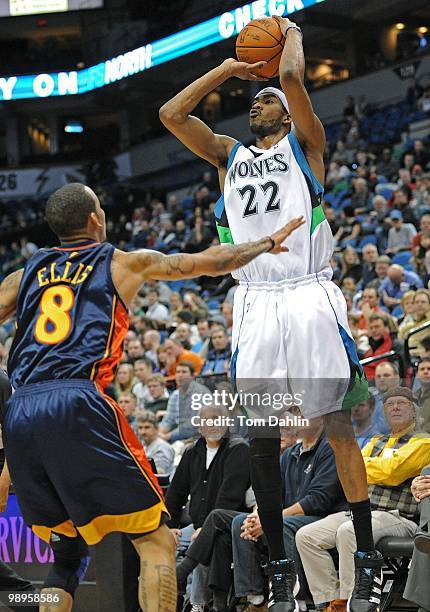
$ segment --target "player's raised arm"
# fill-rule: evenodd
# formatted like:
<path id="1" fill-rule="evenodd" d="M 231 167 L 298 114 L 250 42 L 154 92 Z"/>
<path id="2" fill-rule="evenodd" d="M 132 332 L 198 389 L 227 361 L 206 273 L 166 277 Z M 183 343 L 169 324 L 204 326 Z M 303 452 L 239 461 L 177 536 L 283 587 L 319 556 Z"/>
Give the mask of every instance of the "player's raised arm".
<path id="1" fill-rule="evenodd" d="M 304 223 L 304 218 L 300 217 L 294 219 L 272 235 L 253 242 L 236 245 L 222 245 L 210 248 L 197 254 L 186 254 L 164 255 L 156 251 L 144 250 L 127 254 L 128 261 L 127 266 L 132 272 L 140 274 L 141 282 L 147 280 L 167 280 L 186 279 L 204 275 L 209 276 L 223 275 L 247 264 L 261 254 L 269 252 L 275 254 L 289 251 L 287 247 L 281 245 L 289 235 Z"/>
<path id="2" fill-rule="evenodd" d="M 325 145 L 325 136 L 324 129 L 319 118 L 315 115 L 310 98 L 304 85 L 305 63 L 302 41 L 302 35 L 295 24 L 287 18 L 274 17 L 278 22 L 282 32 L 286 38 L 279 68 L 279 75 L 281 86 L 287 98 L 290 114 L 299 138 L 307 149 L 314 149 L 322 155 Z"/>
<path id="3" fill-rule="evenodd" d="M 23 272 L 23 268 L 14 272 L 7 276 L 0 285 L 0 324 L 4 322 L 14 315 L 16 308 L 16 303 L 19 287 Z"/>
<path id="4" fill-rule="evenodd" d="M 204 122 L 190 114 L 204 97 L 225 81 L 235 76 L 244 80 L 265 80 L 254 75 L 252 71 L 263 66 L 266 62 L 260 62 L 253 64 L 248 64 L 231 59 L 227 59 L 223 63 L 189 85 L 161 107 L 159 114 L 160 119 L 167 129 L 171 132 L 189 149 L 199 156 L 217 167 L 225 165 L 230 152 L 236 141 L 231 137 L 215 134 Z"/>

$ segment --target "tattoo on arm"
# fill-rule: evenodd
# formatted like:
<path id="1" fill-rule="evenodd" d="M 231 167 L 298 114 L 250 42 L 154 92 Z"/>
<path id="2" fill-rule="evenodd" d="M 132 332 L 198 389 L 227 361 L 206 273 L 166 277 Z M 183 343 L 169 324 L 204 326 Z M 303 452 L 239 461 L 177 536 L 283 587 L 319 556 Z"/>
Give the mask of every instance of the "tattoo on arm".
<path id="1" fill-rule="evenodd" d="M 225 270 L 228 271 L 244 266 L 256 257 L 261 254 L 269 251 L 271 244 L 266 237 L 263 239 L 255 242 L 247 243 L 235 246 L 233 245 L 224 245 L 220 247 L 220 252 L 216 259 L 216 271 L 221 272 Z"/>
<path id="2" fill-rule="evenodd" d="M 0 285 L 0 323 L 8 319 L 15 312 L 16 304 L 16 300 L 20 282 L 22 277 L 23 270 L 21 269 L 7 276 Z"/>

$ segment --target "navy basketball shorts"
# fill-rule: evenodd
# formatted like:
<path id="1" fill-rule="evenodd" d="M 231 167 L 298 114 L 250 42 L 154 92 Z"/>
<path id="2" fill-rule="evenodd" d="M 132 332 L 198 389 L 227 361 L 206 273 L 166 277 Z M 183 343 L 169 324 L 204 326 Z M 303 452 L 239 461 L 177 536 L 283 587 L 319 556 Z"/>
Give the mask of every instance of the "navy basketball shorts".
<path id="1" fill-rule="evenodd" d="M 43 382 L 24 386 L 18 389 L 9 401 L 3 431 L 6 457 L 24 520 L 41 539 L 50 542 L 51 531 L 71 537 L 79 533 L 89 545 L 97 544 L 106 534 L 116 531 L 131 534 L 142 534 L 157 530 L 167 512 L 161 491 L 142 447 L 117 404 L 110 398 L 104 395 L 92 381 L 75 379 Z"/>

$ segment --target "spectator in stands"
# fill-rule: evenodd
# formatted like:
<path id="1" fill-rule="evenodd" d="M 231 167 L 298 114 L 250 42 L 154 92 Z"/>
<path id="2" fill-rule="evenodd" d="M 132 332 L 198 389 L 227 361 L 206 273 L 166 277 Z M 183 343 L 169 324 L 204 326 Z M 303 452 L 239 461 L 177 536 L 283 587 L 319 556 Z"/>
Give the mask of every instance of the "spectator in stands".
<path id="1" fill-rule="evenodd" d="M 361 311 L 360 317 L 358 325 L 361 330 L 368 330 L 369 319 L 371 314 L 376 313 L 384 314 L 384 312 L 378 305 L 378 293 L 376 288 L 366 287 L 363 291 L 360 305 Z"/>
<path id="2" fill-rule="evenodd" d="M 430 232 L 422 232 L 421 235 L 418 247 L 415 251 L 414 261 L 415 267 L 416 272 L 423 278 L 428 282 L 428 276 L 430 273 Z"/>
<path id="3" fill-rule="evenodd" d="M 402 323 L 406 323 L 413 320 L 413 314 L 415 309 L 414 305 L 414 301 L 415 291 L 411 290 L 413 291 L 408 291 L 404 293 L 401 299 L 401 307 L 404 314 L 397 318 L 399 329 Z"/>
<path id="4" fill-rule="evenodd" d="M 211 336 L 212 348 L 208 350 L 207 356 L 201 372 L 202 375 L 227 373 L 231 355 L 231 348 L 226 328 L 218 326 L 211 330 Z"/>
<path id="5" fill-rule="evenodd" d="M 231 335 L 233 324 L 233 304 L 229 302 L 223 302 L 221 305 L 221 312 L 226 322 L 226 327 L 229 337 L 231 337 Z"/>
<path id="6" fill-rule="evenodd" d="M 351 205 L 357 215 L 368 210 L 369 204 L 369 191 L 368 184 L 365 178 L 359 177 L 354 179 L 353 180 L 353 192 L 351 198 Z"/>
<path id="7" fill-rule="evenodd" d="M 417 373 L 416 377 L 420 383 L 420 387 L 416 393 L 418 408 L 417 412 L 418 418 L 417 420 L 418 424 L 423 431 L 430 433 L 430 357 L 422 357 L 418 365 Z"/>
<path id="8" fill-rule="evenodd" d="M 388 330 L 388 323 L 385 316 L 377 313 L 372 313 L 369 318 L 368 328 L 369 334 L 369 339 L 370 349 L 365 353 L 365 358 L 375 357 L 393 350 L 400 351 L 397 341 L 393 341 Z M 381 362 L 376 363 L 372 363 L 364 366 L 365 373 L 368 380 L 373 380 L 375 377 L 376 364 Z"/>
<path id="9" fill-rule="evenodd" d="M 199 252 L 208 248 L 211 244 L 213 237 L 213 235 L 209 228 L 204 224 L 204 219 L 200 216 L 196 216 L 194 222 L 194 228 L 189 235 L 186 243 L 185 248 L 186 252 L 193 253 Z"/>
<path id="10" fill-rule="evenodd" d="M 135 395 L 130 391 L 122 391 L 118 398 L 118 404 L 125 416 L 127 421 L 134 431 L 137 432 L 137 423 L 136 421 L 137 413 L 136 409 L 137 405 L 137 400 Z"/>
<path id="11" fill-rule="evenodd" d="M 377 364 L 375 370 L 375 387 L 370 387 L 369 391 L 370 391 L 374 399 L 374 409 L 372 417 L 373 422 L 378 433 L 382 436 L 390 432 L 385 417 L 383 406 L 383 397 L 388 390 L 401 384 L 397 363 L 390 361 L 384 361 Z"/>
<path id="12" fill-rule="evenodd" d="M 189 310 L 193 314 L 195 319 L 202 317 L 208 316 L 208 308 L 204 300 L 194 291 L 188 290 L 184 295 L 184 303 L 185 309 Z"/>
<path id="13" fill-rule="evenodd" d="M 179 293 L 177 292 L 172 292 L 171 296 L 170 297 L 170 307 L 171 317 L 175 322 L 177 313 L 184 309 L 184 305 L 182 299 Z"/>
<path id="14" fill-rule="evenodd" d="M 390 147 L 384 147 L 381 156 L 380 161 L 376 165 L 376 171 L 378 175 L 382 175 L 389 181 L 393 180 L 396 176 L 399 169 L 399 165 L 398 161 L 392 158 L 392 153 Z"/>
<path id="15" fill-rule="evenodd" d="M 149 392 L 150 398 L 149 400 L 145 402 L 145 409 L 155 415 L 158 421 L 166 414 L 169 395 L 166 388 L 165 378 L 160 374 L 157 373 L 149 377 L 147 381 L 147 387 Z"/>
<path id="16" fill-rule="evenodd" d="M 197 353 L 200 357 L 205 358 L 207 353 L 208 347 L 210 340 L 210 335 L 209 324 L 208 319 L 204 317 L 197 320 L 197 327 L 199 335 L 199 340 L 192 348 L 193 352 Z"/>
<path id="17" fill-rule="evenodd" d="M 387 255 L 382 255 L 377 258 L 375 265 L 376 278 L 365 286 L 376 287 L 379 294 L 379 289 L 381 284 L 387 277 L 389 266 L 390 268 L 391 260 Z"/>
<path id="18" fill-rule="evenodd" d="M 129 341 L 127 348 L 128 362 L 134 365 L 138 359 L 139 361 L 144 355 L 144 349 L 140 340 L 137 338 Z"/>
<path id="19" fill-rule="evenodd" d="M 392 222 L 392 226 L 389 231 L 386 253 L 393 254 L 403 250 L 412 250 L 412 241 L 417 232 L 414 226 L 409 223 L 404 224 L 402 213 L 398 210 L 392 210 L 390 214 L 390 218 Z"/>
<path id="20" fill-rule="evenodd" d="M 160 281 L 151 280 L 145 282 L 144 288 L 147 296 L 150 290 L 155 289 L 158 291 L 159 301 L 165 305 L 169 304 L 172 291 L 166 282 Z"/>
<path id="21" fill-rule="evenodd" d="M 250 485 L 250 464 L 248 444 L 242 438 L 230 438 L 227 426 L 216 426 L 210 421 L 218 417 L 225 420 L 228 415 L 226 409 L 218 405 L 201 408 L 197 414 L 201 436 L 192 446 L 185 450 L 166 495 L 166 504 L 171 516 L 170 526 L 174 529 L 176 538 L 184 537 L 186 529 L 179 531 L 182 508 L 190 497 L 189 512 L 192 522 L 187 531 L 193 533 L 192 541 L 197 540 L 204 522 L 211 511 L 217 508 L 240 511 L 246 511 L 245 494 Z M 186 556 L 177 572 L 179 593 L 184 593 L 188 574 L 197 564 L 190 567 Z M 213 590 L 214 608 L 218 610 L 225 610 L 227 601 L 227 592 Z M 201 580 L 195 574 L 193 578 L 191 600 L 192 604 L 207 603 L 199 601 L 201 594 Z M 212 581 L 209 575 L 209 587 Z"/>
<path id="22" fill-rule="evenodd" d="M 374 396 L 370 395 L 367 400 L 353 406 L 351 410 L 351 415 L 354 431 L 360 450 L 379 432 L 373 418 L 375 403 Z"/>
<path id="23" fill-rule="evenodd" d="M 196 336 L 192 337 L 191 328 L 188 323 L 181 323 L 177 325 L 175 332 L 170 335 L 169 337 L 180 342 L 182 346 L 188 350 L 190 350 L 192 345 L 194 344 L 197 339 Z"/>
<path id="24" fill-rule="evenodd" d="M 185 361 L 193 363 L 194 371 L 199 374 L 203 365 L 203 361 L 197 354 L 192 351 L 184 349 L 179 340 L 170 338 L 165 341 L 164 346 L 171 361 L 171 364 L 168 369 L 168 378 L 172 379 L 175 377 L 177 364 L 181 361 Z"/>
<path id="25" fill-rule="evenodd" d="M 362 266 L 361 282 L 363 287 L 366 287 L 368 283 L 376 278 L 376 272 L 375 268 L 376 262 L 378 258 L 378 250 L 376 245 L 368 243 L 364 246 L 362 250 L 362 257 L 363 261 Z"/>
<path id="26" fill-rule="evenodd" d="M 154 414 L 148 411 L 145 411 L 138 416 L 136 421 L 137 427 L 137 435 L 143 445 L 147 458 L 154 461 L 157 475 L 170 476 L 173 470 L 175 453 L 171 445 L 159 436 L 158 427 L 158 422 Z"/>
<path id="27" fill-rule="evenodd" d="M 132 390 L 137 399 L 137 404 L 139 409 L 144 409 L 146 401 L 150 401 L 150 394 L 147 386 L 147 382 L 153 371 L 153 365 L 150 359 L 144 357 L 136 361 L 134 365 L 134 374 L 137 381 L 134 385 Z"/>
<path id="28" fill-rule="evenodd" d="M 146 312 L 146 316 L 152 320 L 160 322 L 170 321 L 170 316 L 167 307 L 159 302 L 159 291 L 156 287 L 148 291 L 147 297 L 148 303 L 148 307 Z"/>
<path id="29" fill-rule="evenodd" d="M 361 278 L 362 271 L 362 267 L 360 261 L 357 251 L 351 246 L 347 246 L 343 252 L 341 262 L 341 282 L 343 282 L 345 278 L 352 278 L 357 283 Z"/>
<path id="30" fill-rule="evenodd" d="M 411 209 L 410 205 L 409 200 L 410 189 L 404 186 L 394 192 L 392 198 L 392 205 L 393 209 L 398 209 L 402 214 L 404 223 L 411 223 L 414 225 L 416 222 L 415 212 Z"/>
<path id="31" fill-rule="evenodd" d="M 343 140 L 339 139 L 336 143 L 336 147 L 334 151 L 332 156 L 333 160 L 339 161 L 341 165 L 349 166 L 353 160 L 353 156 L 352 152 L 346 149 Z"/>
<path id="32" fill-rule="evenodd" d="M 405 322 L 400 326 L 398 335 L 400 340 L 406 340 L 407 336 L 413 329 L 422 325 L 430 320 L 430 294 L 428 290 L 424 289 L 419 289 L 415 292 L 414 299 L 414 311 L 411 320 Z M 412 355 L 419 355 L 424 353 L 423 347 L 420 343 L 422 339 L 428 335 L 430 330 L 426 329 L 413 335 L 408 343 Z"/>
<path id="33" fill-rule="evenodd" d="M 430 450 L 430 438 L 414 433 L 416 414 L 415 413 L 414 398 L 409 388 L 397 387 L 388 391 L 384 397 L 384 411 L 391 430 L 390 437 L 374 438 L 362 451 L 365 463 L 369 488 L 369 496 L 372 507 L 372 524 L 375 543 L 384 536 L 413 537 L 416 530 L 419 516 L 417 503 L 410 492 L 410 479 L 419 474 L 428 461 Z M 348 599 L 352 592 L 354 584 L 354 554 L 356 547 L 355 536 L 349 513 L 339 512 L 302 528 L 296 535 L 296 543 L 315 604 L 320 605 L 330 602 L 336 602 L 336 609 L 346 611 Z M 339 577 L 328 549 L 336 547 L 339 554 Z"/>
<path id="34" fill-rule="evenodd" d="M 132 391 L 134 384 L 134 369 L 132 364 L 126 363 L 121 363 L 118 367 L 115 376 L 114 384 L 115 388 L 116 397 L 118 398 L 121 393 L 125 391 Z"/>
<path id="35" fill-rule="evenodd" d="M 426 167 L 430 160 L 430 156 L 427 148 L 424 147 L 424 142 L 420 139 L 415 139 L 413 147 L 413 151 L 412 151 L 414 159 L 415 164 L 419 164 L 422 168 L 426 168 Z"/>
<path id="36" fill-rule="evenodd" d="M 210 393 L 208 388 L 194 380 L 195 374 L 194 364 L 189 361 L 182 361 L 177 365 L 175 378 L 176 380 L 176 390 L 172 392 L 169 398 L 167 406 L 167 411 L 160 424 L 159 430 L 161 437 L 172 442 L 189 438 L 195 435 L 197 430 L 193 424 L 192 417 L 195 413 L 195 402 L 199 402 L 202 395 Z"/>
<path id="37" fill-rule="evenodd" d="M 405 292 L 411 289 L 415 290 L 423 287 L 422 281 L 416 273 L 411 271 L 406 271 L 401 265 L 393 264 L 388 269 L 387 276 L 382 282 L 378 291 L 380 297 L 384 305 L 390 310 L 401 303 L 401 298 Z"/>
<path id="38" fill-rule="evenodd" d="M 158 366 L 158 361 L 157 350 L 160 345 L 160 333 L 155 330 L 149 330 L 144 332 L 143 339 L 143 345 L 145 352 L 145 357 L 151 360 L 152 363 L 156 366 Z"/>

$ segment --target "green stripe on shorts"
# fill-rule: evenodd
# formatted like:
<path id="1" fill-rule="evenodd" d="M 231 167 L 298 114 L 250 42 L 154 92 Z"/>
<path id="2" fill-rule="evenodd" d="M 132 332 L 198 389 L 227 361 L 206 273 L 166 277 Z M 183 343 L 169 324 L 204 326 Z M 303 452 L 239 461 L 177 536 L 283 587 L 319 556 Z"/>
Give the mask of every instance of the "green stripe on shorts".
<path id="1" fill-rule="evenodd" d="M 347 392 L 344 397 L 342 405 L 342 410 L 351 410 L 353 406 L 368 400 L 369 396 L 368 383 L 364 373 L 360 376 L 359 372 L 356 372 L 354 381 L 351 387 Z"/>

